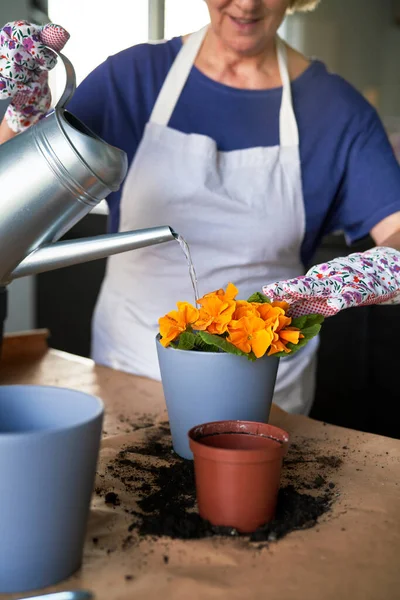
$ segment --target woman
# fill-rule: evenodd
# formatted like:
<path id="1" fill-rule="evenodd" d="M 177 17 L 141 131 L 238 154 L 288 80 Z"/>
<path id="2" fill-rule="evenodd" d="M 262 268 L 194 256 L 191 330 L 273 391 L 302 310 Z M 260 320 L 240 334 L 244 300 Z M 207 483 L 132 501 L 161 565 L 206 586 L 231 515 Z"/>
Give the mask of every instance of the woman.
<path id="1" fill-rule="evenodd" d="M 111 232 L 169 224 L 188 241 L 199 280 L 201 294 L 234 282 L 244 299 L 267 283 L 289 281 L 287 288 L 278 283 L 267 287 L 272 295 L 290 297 L 290 281 L 305 271 L 322 237 L 331 231 L 344 230 L 350 243 L 370 233 L 377 244 L 400 246 L 400 171 L 376 113 L 352 87 L 337 76 L 329 74 L 321 61 L 310 61 L 281 41 L 276 33 L 288 10 L 313 9 L 319 0 L 206 0 L 210 14 L 211 26 L 182 39 L 178 38 L 154 45 L 144 44 L 125 50 L 103 63 L 81 84 L 67 108 L 104 139 L 126 151 L 131 165 L 121 191 L 108 197 Z M 191 300 L 193 293 L 180 246 L 169 244 L 110 257 L 93 322 L 93 358 L 99 363 L 155 379 L 159 376 L 154 340 L 158 318 L 173 308 L 177 300 Z M 293 357 L 281 360 L 274 401 L 288 411 L 308 413 L 313 401 L 316 339 Z M 14 101 L 2 126 L 3 140 L 29 125 L 25 108 Z M 44 94 L 36 88 L 34 105 Z"/>

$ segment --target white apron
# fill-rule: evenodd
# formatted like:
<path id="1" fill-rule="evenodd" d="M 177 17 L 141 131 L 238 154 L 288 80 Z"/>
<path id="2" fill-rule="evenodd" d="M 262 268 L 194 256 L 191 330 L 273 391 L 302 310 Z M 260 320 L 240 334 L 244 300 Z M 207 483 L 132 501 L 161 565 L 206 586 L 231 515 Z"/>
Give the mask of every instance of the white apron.
<path id="1" fill-rule="evenodd" d="M 199 296 L 233 282 L 239 288 L 239 298 L 245 299 L 269 282 L 292 278 L 305 272 L 299 258 L 305 228 L 305 219 L 300 165 L 298 129 L 293 109 L 285 46 L 281 40 L 277 40 L 278 59 L 283 88 L 280 116 L 280 146 L 219 152 L 215 141 L 204 135 L 183 133 L 167 126 L 205 36 L 207 27 L 190 36 L 175 59 L 159 95 L 123 187 L 120 210 L 120 232 L 167 224 L 183 236 L 189 244 L 199 283 Z M 178 243 L 171 242 L 113 256 L 108 259 L 106 274 L 96 306 L 93 323 L 92 356 L 97 363 L 145 377 L 160 380 L 155 341 L 159 318 L 176 307 L 176 301 L 195 301 L 184 255 Z M 316 339 L 291 358 L 280 361 L 274 401 L 289 412 L 307 413 L 313 401 Z"/>

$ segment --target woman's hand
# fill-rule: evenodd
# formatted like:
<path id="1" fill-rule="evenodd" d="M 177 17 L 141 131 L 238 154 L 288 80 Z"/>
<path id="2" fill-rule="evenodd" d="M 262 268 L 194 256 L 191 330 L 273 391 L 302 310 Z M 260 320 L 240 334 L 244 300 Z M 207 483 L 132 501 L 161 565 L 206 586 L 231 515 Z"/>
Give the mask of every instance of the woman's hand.
<path id="1" fill-rule="evenodd" d="M 318 313 L 327 317 L 332 316 L 347 308 L 375 304 L 389 304 L 400 303 L 400 252 L 389 247 L 376 247 L 363 253 L 355 253 L 343 258 L 338 258 L 310 269 L 305 276 L 264 286 L 262 292 L 273 301 L 284 300 L 291 305 L 290 314 L 295 317 L 312 313 Z"/>
<path id="2" fill-rule="evenodd" d="M 49 109 L 51 104 L 51 95 L 48 83 L 48 73 L 56 64 L 58 56 L 47 47 L 60 52 L 69 38 L 68 32 L 58 25 L 48 24 L 43 27 L 31 24 L 25 21 L 17 21 L 6 24 L 0 31 L 0 99 L 13 98 L 6 111 L 5 119 L 9 127 L 16 133 L 23 131 L 43 117 Z"/>

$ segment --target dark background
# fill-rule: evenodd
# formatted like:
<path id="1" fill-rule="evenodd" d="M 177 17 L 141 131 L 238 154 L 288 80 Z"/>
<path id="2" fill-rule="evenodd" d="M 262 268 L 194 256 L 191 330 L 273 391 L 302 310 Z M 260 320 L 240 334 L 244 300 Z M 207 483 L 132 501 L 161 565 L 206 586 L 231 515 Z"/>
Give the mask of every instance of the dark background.
<path id="1" fill-rule="evenodd" d="M 319 420 L 364 431 L 400 438 L 400 401 L 398 389 L 398 374 L 400 370 L 400 306 L 373 306 L 347 310 L 325 321 L 321 334 L 321 344 L 319 348 L 316 397 L 311 416 Z M 36 291 L 36 326 L 47 328 L 51 331 L 50 345 L 55 348 L 83 356 L 90 356 L 91 319 L 97 296 L 105 270 L 106 260 L 100 260 L 42 274 L 37 276 Z M 63 239 L 73 239 L 106 233 L 106 215 L 90 214 L 74 227 Z M 313 261 L 315 265 L 350 252 L 342 236 L 328 236 Z M 374 245 L 370 239 L 352 248 L 351 252 L 364 250 Z"/>

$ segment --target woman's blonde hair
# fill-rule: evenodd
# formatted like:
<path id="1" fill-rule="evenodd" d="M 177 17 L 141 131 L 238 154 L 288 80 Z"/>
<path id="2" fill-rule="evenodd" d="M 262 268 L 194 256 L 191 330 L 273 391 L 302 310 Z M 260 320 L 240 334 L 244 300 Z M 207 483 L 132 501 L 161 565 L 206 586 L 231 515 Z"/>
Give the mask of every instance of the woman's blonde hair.
<path id="1" fill-rule="evenodd" d="M 289 8 L 288 9 L 288 13 L 292 13 L 300 11 L 309 11 L 314 10 L 318 4 L 319 4 L 320 0 L 290 0 Z"/>

